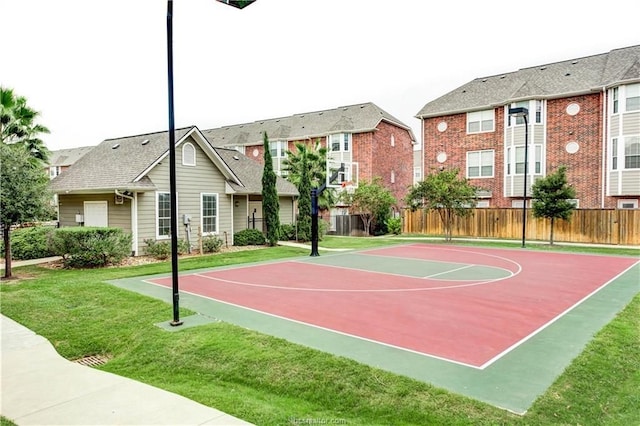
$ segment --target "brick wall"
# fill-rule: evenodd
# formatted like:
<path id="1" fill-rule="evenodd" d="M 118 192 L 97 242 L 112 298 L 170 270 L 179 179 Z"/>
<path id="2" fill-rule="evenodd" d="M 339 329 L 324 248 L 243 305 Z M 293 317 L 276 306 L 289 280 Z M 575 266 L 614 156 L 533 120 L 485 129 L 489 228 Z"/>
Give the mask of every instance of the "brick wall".
<path id="1" fill-rule="evenodd" d="M 575 187 L 580 208 L 616 208 L 616 200 L 612 197 L 605 197 L 604 207 L 601 203 L 603 183 L 602 177 L 603 161 L 602 153 L 603 145 L 603 98 L 601 93 L 590 94 L 547 101 L 546 122 L 546 174 L 552 173 L 561 165 L 566 165 L 568 182 Z M 441 117 L 424 119 L 424 175 L 444 167 L 448 169 L 456 167 L 460 169 L 460 175 L 466 177 L 466 152 L 487 149 L 495 149 L 494 177 L 469 179 L 472 184 L 492 192 L 491 207 L 510 207 L 514 198 L 504 198 L 504 109 L 500 107 L 495 109 L 495 132 L 466 135 L 466 113 Z M 580 111 L 574 116 L 567 114 L 566 109 L 571 102 L 580 105 Z M 573 154 L 566 151 L 568 142 L 576 142 L 579 150 Z M 442 151 L 448 156 L 445 162 L 439 163 L 436 158 Z M 445 131 L 439 131 L 437 125 L 443 121 L 448 125 Z"/>

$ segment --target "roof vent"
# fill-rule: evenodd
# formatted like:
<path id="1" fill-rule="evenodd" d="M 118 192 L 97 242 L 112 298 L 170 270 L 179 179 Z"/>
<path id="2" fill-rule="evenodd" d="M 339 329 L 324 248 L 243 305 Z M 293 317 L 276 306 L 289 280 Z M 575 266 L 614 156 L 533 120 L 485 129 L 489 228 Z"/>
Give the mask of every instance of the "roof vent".
<path id="1" fill-rule="evenodd" d="M 233 158 L 235 160 L 239 160 L 239 157 L 236 155 L 234 155 Z"/>
<path id="2" fill-rule="evenodd" d="M 120 145 L 121 144 L 117 143 L 113 145 L 112 148 L 112 149 L 116 149 L 120 147 Z"/>
<path id="3" fill-rule="evenodd" d="M 577 64 L 578 62 L 578 60 L 574 60 L 573 62 L 572 60 L 572 64 Z"/>
<path id="4" fill-rule="evenodd" d="M 546 70 L 547 68 L 548 67 L 544 66 L 539 69 L 541 70 Z"/>
<path id="5" fill-rule="evenodd" d="M 141 144 L 142 145 L 146 145 L 151 141 L 148 139 L 146 139 L 142 141 Z"/>
<path id="6" fill-rule="evenodd" d="M 499 78 L 503 79 L 507 76 L 505 75 L 503 75 Z"/>
<path id="7" fill-rule="evenodd" d="M 569 76 L 572 74 L 570 73 L 566 73 L 565 76 Z"/>

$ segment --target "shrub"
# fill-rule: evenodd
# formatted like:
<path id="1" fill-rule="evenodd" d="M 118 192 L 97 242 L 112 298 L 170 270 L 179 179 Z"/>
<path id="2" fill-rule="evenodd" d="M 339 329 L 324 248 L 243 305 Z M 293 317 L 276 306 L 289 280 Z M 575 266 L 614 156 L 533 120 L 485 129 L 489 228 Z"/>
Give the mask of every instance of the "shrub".
<path id="1" fill-rule="evenodd" d="M 131 235 L 118 228 L 69 227 L 55 230 L 51 239 L 51 247 L 54 252 L 62 256 L 65 267 L 75 268 L 96 267 L 103 267 L 110 264 L 117 264 L 131 254 L 131 247 L 132 239 Z"/>
<path id="2" fill-rule="evenodd" d="M 234 245 L 238 246 L 255 245 L 264 245 L 266 241 L 264 234 L 260 230 L 254 229 L 245 229 L 234 234 Z"/>
<path id="3" fill-rule="evenodd" d="M 387 218 L 386 225 L 387 223 L 387 228 L 389 232 L 395 235 L 398 235 L 402 233 L 402 219 L 399 217 L 393 217 L 388 219 Z"/>
<path id="4" fill-rule="evenodd" d="M 56 228 L 41 226 L 35 226 L 33 227 L 17 229 L 11 232 L 11 243 L 12 259 L 19 260 L 24 260 L 48 257 L 58 255 L 52 249 L 49 241 Z M 0 249 L 4 257 L 4 245 L 2 241 Z"/>
<path id="5" fill-rule="evenodd" d="M 296 238 L 296 230 L 294 225 L 290 224 L 281 224 L 280 227 L 280 238 L 287 241 L 295 240 Z"/>
<path id="6" fill-rule="evenodd" d="M 145 253 L 157 259 L 162 260 L 166 259 L 170 256 L 171 252 L 171 246 L 170 241 L 161 241 L 159 242 L 153 239 L 145 239 L 144 242 L 146 246 L 145 249 Z"/>
<path id="7" fill-rule="evenodd" d="M 214 253 L 219 252 L 222 246 L 223 242 L 219 237 L 215 236 L 205 236 L 202 240 L 202 247 L 203 253 Z"/>

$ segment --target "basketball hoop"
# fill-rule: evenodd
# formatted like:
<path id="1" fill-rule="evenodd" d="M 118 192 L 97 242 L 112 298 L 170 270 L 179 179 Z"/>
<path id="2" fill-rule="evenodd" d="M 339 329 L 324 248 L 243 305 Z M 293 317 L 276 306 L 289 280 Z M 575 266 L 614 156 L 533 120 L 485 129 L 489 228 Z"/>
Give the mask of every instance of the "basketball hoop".
<path id="1" fill-rule="evenodd" d="M 354 184 L 350 181 L 344 181 L 341 183 L 341 187 L 344 188 L 350 187 Z"/>

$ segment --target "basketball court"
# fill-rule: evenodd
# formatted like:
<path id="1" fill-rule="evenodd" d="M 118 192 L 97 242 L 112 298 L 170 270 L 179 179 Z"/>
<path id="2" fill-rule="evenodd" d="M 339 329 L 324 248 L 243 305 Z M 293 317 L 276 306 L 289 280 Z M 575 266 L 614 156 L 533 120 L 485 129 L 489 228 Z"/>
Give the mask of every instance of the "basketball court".
<path id="1" fill-rule="evenodd" d="M 419 243 L 270 262 L 185 272 L 180 275 L 181 306 L 189 308 L 206 317 L 222 320 L 423 381 L 519 413 L 524 413 L 583 348 L 596 332 L 620 311 L 640 289 L 638 280 L 640 265 L 637 258 L 542 252 L 523 249 L 494 249 Z M 170 275 L 113 281 L 117 285 L 170 301 L 172 281 Z"/>

